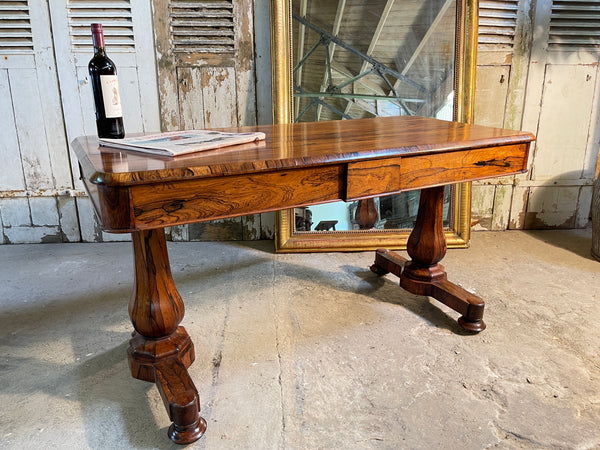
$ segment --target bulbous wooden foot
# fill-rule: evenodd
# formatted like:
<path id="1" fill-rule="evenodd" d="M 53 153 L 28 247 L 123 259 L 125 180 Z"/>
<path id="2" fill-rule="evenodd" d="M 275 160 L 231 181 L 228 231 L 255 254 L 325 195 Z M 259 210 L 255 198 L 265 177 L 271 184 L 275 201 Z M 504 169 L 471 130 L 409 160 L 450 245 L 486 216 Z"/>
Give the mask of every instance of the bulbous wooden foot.
<path id="1" fill-rule="evenodd" d="M 458 324 L 464 329 L 476 333 L 482 331 L 486 328 L 486 324 L 483 320 L 469 321 L 465 316 L 461 316 L 458 320 Z"/>
<path id="2" fill-rule="evenodd" d="M 187 444 L 192 443 L 201 438 L 205 432 L 207 427 L 206 422 L 201 416 L 198 421 L 191 426 L 187 427 L 181 427 L 174 423 L 170 427 L 168 431 L 168 435 L 171 440 L 177 444 Z"/>

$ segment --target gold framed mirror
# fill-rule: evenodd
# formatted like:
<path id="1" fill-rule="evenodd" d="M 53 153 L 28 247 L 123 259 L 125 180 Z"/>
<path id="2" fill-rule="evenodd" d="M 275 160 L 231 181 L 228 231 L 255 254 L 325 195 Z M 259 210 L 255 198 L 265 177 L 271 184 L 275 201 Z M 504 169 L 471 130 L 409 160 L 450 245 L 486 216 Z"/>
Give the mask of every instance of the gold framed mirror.
<path id="1" fill-rule="evenodd" d="M 273 123 L 290 123 L 296 120 L 333 120 L 395 114 L 415 114 L 470 123 L 472 118 L 476 57 L 478 0 L 383 0 L 368 3 L 360 0 L 340 0 L 336 2 L 321 2 L 310 0 L 271 0 L 271 35 L 273 110 Z M 399 198 L 382 197 L 370 203 L 369 208 L 376 207 L 375 219 L 367 223 L 358 218 L 357 210 L 365 205 L 338 202 L 302 210 L 289 209 L 276 213 L 276 252 L 295 252 L 372 250 L 381 247 L 399 249 L 405 248 L 418 202 L 418 192 L 396 194 Z M 471 185 L 466 183 L 448 188 L 445 221 L 447 245 L 451 248 L 467 246 L 470 238 Z M 380 43 L 383 50 L 377 51 L 376 43 Z"/>

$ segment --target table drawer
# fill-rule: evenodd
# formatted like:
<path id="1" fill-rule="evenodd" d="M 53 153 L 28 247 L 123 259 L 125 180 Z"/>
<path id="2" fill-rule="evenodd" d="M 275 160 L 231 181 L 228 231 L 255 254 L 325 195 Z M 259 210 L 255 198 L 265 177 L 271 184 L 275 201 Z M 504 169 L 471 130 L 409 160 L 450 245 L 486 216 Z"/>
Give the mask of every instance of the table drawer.
<path id="1" fill-rule="evenodd" d="M 379 160 L 364 161 L 353 163 L 349 163 L 347 169 L 347 182 L 346 199 L 349 200 L 379 195 L 399 190 L 401 181 L 401 162 L 402 158 L 396 157 Z"/>
<path id="2" fill-rule="evenodd" d="M 352 200 L 390 194 L 402 191 L 477 180 L 494 177 L 522 173 L 526 171 L 529 143 L 502 146 L 471 149 L 442 153 L 433 153 L 418 155 L 349 163 L 347 169 L 347 179 L 346 200 Z"/>

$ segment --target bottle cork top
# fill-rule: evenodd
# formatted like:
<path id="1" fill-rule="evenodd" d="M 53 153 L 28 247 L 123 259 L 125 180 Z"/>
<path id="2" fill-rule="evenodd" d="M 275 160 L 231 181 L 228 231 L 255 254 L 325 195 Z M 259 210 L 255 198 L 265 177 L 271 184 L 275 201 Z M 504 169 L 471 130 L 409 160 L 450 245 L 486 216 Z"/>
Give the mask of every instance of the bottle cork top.
<path id="1" fill-rule="evenodd" d="M 103 48 L 104 46 L 104 40 L 102 24 L 98 23 L 92 23 L 91 28 L 93 44 L 95 48 Z"/>

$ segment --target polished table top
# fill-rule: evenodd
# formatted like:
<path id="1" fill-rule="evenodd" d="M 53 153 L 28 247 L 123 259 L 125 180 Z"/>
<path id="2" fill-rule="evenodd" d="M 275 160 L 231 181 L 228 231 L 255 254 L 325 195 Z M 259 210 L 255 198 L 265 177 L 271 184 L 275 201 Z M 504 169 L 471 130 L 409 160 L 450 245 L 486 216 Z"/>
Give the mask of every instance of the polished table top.
<path id="1" fill-rule="evenodd" d="M 412 116 L 393 117 L 232 128 L 223 128 L 218 130 L 234 132 L 261 131 L 267 135 L 264 141 L 201 152 L 172 158 L 164 158 L 103 147 L 99 147 L 96 136 L 81 137 L 74 141 L 74 149 L 80 162 L 84 177 L 93 183 L 107 185 L 129 185 L 208 177 L 255 173 L 274 170 L 280 170 L 403 156 L 410 156 L 531 142 L 534 138 L 531 133 L 485 127 Z"/>
<path id="2" fill-rule="evenodd" d="M 229 131 L 263 131 L 266 136 L 266 140 L 170 158 L 165 158 L 101 147 L 96 137 L 80 137 L 72 143 L 79 160 L 83 181 L 105 230 L 119 232 L 156 228 L 264 212 L 341 200 L 351 201 L 411 190 L 519 173 L 526 171 L 529 143 L 535 138 L 529 133 L 469 125 L 426 118 L 404 116 L 395 117 L 223 129 Z"/>

